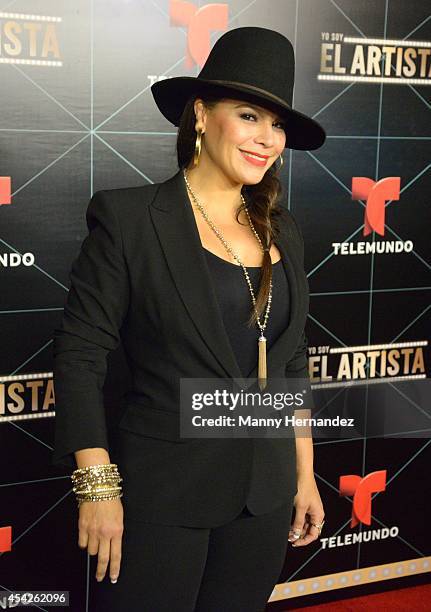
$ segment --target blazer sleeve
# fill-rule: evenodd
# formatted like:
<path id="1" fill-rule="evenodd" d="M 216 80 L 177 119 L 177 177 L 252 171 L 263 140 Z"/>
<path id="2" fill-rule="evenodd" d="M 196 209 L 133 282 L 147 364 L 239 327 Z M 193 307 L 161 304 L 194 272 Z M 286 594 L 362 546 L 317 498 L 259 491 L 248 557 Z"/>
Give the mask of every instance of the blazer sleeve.
<path id="1" fill-rule="evenodd" d="M 60 464 L 75 467 L 74 451 L 82 449 L 100 447 L 109 451 L 106 420 L 102 390 L 107 368 L 106 357 L 120 342 L 120 328 L 128 310 L 129 298 L 129 278 L 123 251 L 123 243 L 120 224 L 115 212 L 112 199 L 103 191 L 96 191 L 91 199 L 85 216 L 89 233 L 82 243 L 79 254 L 72 264 L 70 275 L 71 282 L 60 326 L 54 330 L 53 352 L 54 360 L 53 370 L 55 395 L 55 437 L 52 464 Z"/>
<path id="2" fill-rule="evenodd" d="M 307 392 L 308 400 L 304 408 L 309 409 L 313 412 L 315 408 L 311 387 L 308 364 L 308 339 L 305 333 L 305 327 L 303 328 L 299 343 L 293 355 L 286 365 L 286 370 L 285 374 L 287 378 L 300 378 L 304 379 L 305 388 Z M 285 208 L 285 211 L 290 221 L 292 235 L 297 242 L 301 265 L 304 267 L 304 241 L 301 229 L 293 214 Z M 307 291 L 308 289 L 308 280 L 307 282 Z"/>

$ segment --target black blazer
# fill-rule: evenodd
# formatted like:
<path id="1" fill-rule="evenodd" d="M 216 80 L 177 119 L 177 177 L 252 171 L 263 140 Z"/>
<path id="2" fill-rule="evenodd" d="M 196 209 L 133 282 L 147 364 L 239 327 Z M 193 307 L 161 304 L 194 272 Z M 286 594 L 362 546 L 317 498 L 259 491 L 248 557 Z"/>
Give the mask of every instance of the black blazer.
<path id="1" fill-rule="evenodd" d="M 61 324 L 54 332 L 54 378 L 56 405 L 54 463 L 76 467 L 73 451 L 100 446 L 110 451 L 102 393 L 106 372 L 106 356 L 122 342 L 132 377 L 132 388 L 126 399 L 126 409 L 119 423 L 121 453 L 117 461 L 123 479 L 124 507 L 133 516 L 166 523 L 208 527 L 215 526 L 233 518 L 246 503 L 254 514 L 268 512 L 297 494 L 295 439 L 241 438 L 228 439 L 180 438 L 179 433 L 179 378 L 242 377 L 223 323 L 182 173 L 178 172 L 165 182 L 136 187 L 96 191 L 89 203 L 86 216 L 89 232 L 71 269 L 71 283 Z M 267 355 L 268 377 L 308 377 L 307 342 L 304 330 L 309 304 L 309 288 L 304 269 L 304 246 L 301 232 L 292 214 L 285 208 L 280 220 L 280 233 L 275 242 L 280 251 L 289 282 L 291 298 L 290 323 L 270 348 Z M 249 377 L 257 378 L 257 366 Z"/>

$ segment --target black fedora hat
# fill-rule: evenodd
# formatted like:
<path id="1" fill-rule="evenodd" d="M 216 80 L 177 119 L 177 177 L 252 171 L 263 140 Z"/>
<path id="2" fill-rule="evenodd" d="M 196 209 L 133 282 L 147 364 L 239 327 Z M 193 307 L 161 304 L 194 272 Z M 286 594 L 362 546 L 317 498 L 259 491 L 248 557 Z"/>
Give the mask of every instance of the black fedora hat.
<path id="1" fill-rule="evenodd" d="M 217 40 L 198 76 L 194 77 L 181 76 L 164 79 L 153 84 L 151 90 L 155 101 L 160 111 L 173 125 L 178 126 L 186 103 L 191 96 L 209 93 L 227 97 L 244 99 L 253 102 L 280 114 L 286 121 L 286 148 L 302 150 L 313 150 L 322 146 L 326 138 L 325 130 L 319 123 L 306 115 L 292 108 L 292 104 L 295 70 L 295 59 L 292 44 L 285 36 L 274 30 L 258 27 L 243 27 L 229 30 Z"/>

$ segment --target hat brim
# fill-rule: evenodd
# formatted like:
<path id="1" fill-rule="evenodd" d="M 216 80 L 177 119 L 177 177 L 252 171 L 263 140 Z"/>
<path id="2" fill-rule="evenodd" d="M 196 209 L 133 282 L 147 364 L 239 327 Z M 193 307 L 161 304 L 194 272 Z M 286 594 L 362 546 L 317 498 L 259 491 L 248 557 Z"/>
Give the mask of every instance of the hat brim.
<path id="1" fill-rule="evenodd" d="M 287 136 L 285 148 L 289 148 L 297 150 L 314 150 L 320 148 L 326 140 L 326 132 L 320 124 L 310 117 L 298 111 L 291 108 L 286 104 L 277 101 L 270 95 L 264 92 L 258 93 L 254 90 L 241 83 L 225 85 L 196 77 L 172 77 L 154 83 L 151 87 L 152 94 L 158 108 L 169 122 L 178 127 L 185 104 L 191 96 L 211 93 L 225 97 L 235 98 L 237 93 L 239 99 L 247 99 L 277 112 L 287 121 L 286 132 Z"/>

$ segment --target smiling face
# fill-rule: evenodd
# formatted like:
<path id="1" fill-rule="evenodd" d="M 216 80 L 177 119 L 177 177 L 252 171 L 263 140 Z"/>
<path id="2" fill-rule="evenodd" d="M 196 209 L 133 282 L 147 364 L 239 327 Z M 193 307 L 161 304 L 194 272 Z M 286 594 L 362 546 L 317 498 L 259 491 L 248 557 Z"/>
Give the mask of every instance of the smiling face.
<path id="1" fill-rule="evenodd" d="M 214 164 L 235 183 L 246 184 L 256 184 L 260 182 L 268 169 L 284 151 L 286 140 L 285 121 L 277 114 L 257 104 L 239 99 L 224 99 L 218 102 L 214 108 L 208 109 L 203 105 L 202 100 L 198 98 L 195 102 L 196 126 L 202 128 L 204 133 L 202 140 L 201 162 L 209 167 Z"/>

